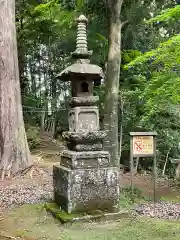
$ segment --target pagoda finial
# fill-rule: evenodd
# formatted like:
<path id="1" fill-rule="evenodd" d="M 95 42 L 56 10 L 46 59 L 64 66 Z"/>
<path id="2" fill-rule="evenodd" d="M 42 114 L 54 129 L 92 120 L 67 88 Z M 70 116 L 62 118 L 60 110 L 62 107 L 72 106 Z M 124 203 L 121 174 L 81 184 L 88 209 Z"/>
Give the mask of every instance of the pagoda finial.
<path id="1" fill-rule="evenodd" d="M 73 56 L 77 57 L 78 58 L 86 58 L 93 53 L 91 52 L 93 51 L 88 51 L 87 42 L 87 26 L 88 20 L 84 15 L 80 15 L 78 19 L 77 20 L 78 25 L 77 26 L 77 34 L 76 45 L 76 49 L 74 53 L 73 51 Z"/>

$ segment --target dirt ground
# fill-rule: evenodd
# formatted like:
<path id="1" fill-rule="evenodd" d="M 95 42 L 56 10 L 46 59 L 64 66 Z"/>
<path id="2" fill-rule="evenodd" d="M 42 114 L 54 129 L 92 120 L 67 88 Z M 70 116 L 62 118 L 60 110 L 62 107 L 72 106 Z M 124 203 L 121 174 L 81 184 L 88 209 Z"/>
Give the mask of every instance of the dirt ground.
<path id="1" fill-rule="evenodd" d="M 46 138 L 41 141 L 41 144 L 38 149 L 34 150 L 32 153 L 35 163 L 39 168 L 44 169 L 52 169 L 53 164 L 54 165 L 59 165 L 60 161 L 60 156 L 58 156 L 59 153 L 62 148 L 62 145 L 58 142 L 53 142 Z M 158 198 L 164 197 L 163 198 L 171 199 L 180 200 L 180 189 L 174 188 L 171 186 L 169 181 L 164 179 L 165 178 L 158 178 L 157 181 L 157 187 L 156 194 Z M 143 196 L 152 197 L 153 195 L 153 180 L 151 175 L 140 174 L 136 174 L 133 180 L 134 186 L 140 189 L 143 195 Z M 121 188 L 128 187 L 131 185 L 131 177 L 130 173 L 123 174 L 121 171 L 120 176 L 120 186 Z M 24 178 L 22 179 L 18 179 L 0 180 L 0 187 L 9 185 L 14 184 L 16 180 L 17 182 L 18 183 L 25 184 L 28 182 L 28 178 Z M 35 182 L 37 178 L 39 182 L 39 178 L 34 177 Z"/>
<path id="2" fill-rule="evenodd" d="M 166 198 L 170 200 L 172 199 L 177 200 L 179 199 L 180 201 L 180 189 L 178 189 L 174 187 L 172 187 L 171 182 L 168 181 L 163 178 L 158 178 L 157 181 L 157 185 L 156 194 L 157 198 Z M 138 174 L 134 176 L 134 178 L 133 182 L 135 187 L 139 188 L 142 192 L 143 196 L 152 197 L 153 195 L 153 179 L 151 175 Z M 131 185 L 131 177 L 130 173 L 125 173 L 127 174 L 121 174 L 121 178 L 120 185 L 122 187 L 127 187 Z"/>
<path id="3" fill-rule="evenodd" d="M 180 189 L 175 188 L 171 186 L 169 181 L 162 178 L 158 178 L 160 179 L 157 179 L 157 185 L 156 194 L 158 198 L 165 197 L 171 199 L 175 199 L 180 200 Z M 153 180 L 151 175 L 137 174 L 134 177 L 133 181 L 134 187 L 139 188 L 141 191 L 143 196 L 152 197 L 153 195 Z M 5 186 L 13 184 L 17 182 L 17 184 L 25 184 L 28 182 L 28 178 L 23 178 L 21 179 L 10 179 L 0 180 L 0 187 Z M 127 174 L 120 173 L 120 187 L 123 188 L 130 187 L 131 183 L 131 177 L 130 173 L 125 173 Z M 49 159 L 42 160 L 41 158 L 41 162 L 36 163 L 39 168 L 44 169 L 51 169 L 53 165 L 57 165 L 60 163 L 57 161 L 53 161 Z M 34 180 L 36 181 L 36 177 Z"/>

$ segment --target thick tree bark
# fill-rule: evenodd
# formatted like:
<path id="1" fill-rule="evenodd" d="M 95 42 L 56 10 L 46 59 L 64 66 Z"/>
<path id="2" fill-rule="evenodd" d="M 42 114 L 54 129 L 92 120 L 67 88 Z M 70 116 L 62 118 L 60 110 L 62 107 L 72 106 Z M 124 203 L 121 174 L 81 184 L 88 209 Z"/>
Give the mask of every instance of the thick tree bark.
<path id="1" fill-rule="evenodd" d="M 119 90 L 119 78 L 120 74 L 121 54 L 121 23 L 120 18 L 121 8 L 123 0 L 107 0 L 108 19 L 109 35 L 108 43 L 109 47 L 108 54 L 107 67 L 105 83 L 106 85 L 105 91 L 104 110 L 104 129 L 108 131 L 108 135 L 106 140 L 104 142 L 104 149 L 109 151 L 111 155 L 111 161 L 113 166 L 118 166 L 119 164 L 118 147 L 119 149 L 118 140 L 118 112 Z"/>
<path id="2" fill-rule="evenodd" d="M 9 175 L 19 171 L 31 165 L 31 157 L 27 141 L 24 125 L 22 110 L 21 97 L 20 92 L 19 71 L 18 66 L 17 45 L 16 40 L 15 17 L 15 0 L 0 0 L 0 177 L 2 178 L 6 175 L 11 176 Z"/>

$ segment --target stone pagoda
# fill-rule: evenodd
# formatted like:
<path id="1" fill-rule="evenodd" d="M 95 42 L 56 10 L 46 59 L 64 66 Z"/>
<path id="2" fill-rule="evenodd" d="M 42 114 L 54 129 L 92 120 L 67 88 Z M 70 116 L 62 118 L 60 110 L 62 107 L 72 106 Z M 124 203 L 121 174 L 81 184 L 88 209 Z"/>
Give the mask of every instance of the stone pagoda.
<path id="1" fill-rule="evenodd" d="M 88 51 L 87 44 L 87 39 L 86 28 L 88 20 L 85 16 L 81 15 L 77 20 L 78 24 L 77 35 L 76 50 L 72 53 L 75 63 L 68 67 L 58 75 L 58 78 L 64 81 L 70 81 L 72 90 L 72 99 L 70 104 L 71 108 L 69 112 L 69 131 L 63 133 L 63 138 L 66 143 L 66 148 L 61 154 L 61 159 L 60 166 L 54 166 L 53 171 L 54 197 L 54 201 L 60 208 L 68 213 L 88 212 L 94 210 L 100 210 L 111 213 L 118 211 L 119 191 L 119 170 L 111 165 L 110 156 L 109 152 L 102 150 L 102 142 L 106 135 L 105 131 L 100 131 L 99 122 L 99 108 L 96 106 L 99 100 L 97 96 L 93 96 L 93 82 L 102 80 L 103 74 L 102 70 L 99 66 L 91 64 L 89 58 L 93 51 Z"/>

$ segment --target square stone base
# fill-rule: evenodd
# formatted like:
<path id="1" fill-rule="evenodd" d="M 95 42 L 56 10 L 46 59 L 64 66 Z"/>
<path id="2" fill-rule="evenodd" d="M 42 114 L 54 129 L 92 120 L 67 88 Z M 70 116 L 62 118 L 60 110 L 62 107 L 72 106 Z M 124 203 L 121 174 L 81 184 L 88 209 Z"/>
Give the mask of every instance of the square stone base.
<path id="1" fill-rule="evenodd" d="M 79 151 L 81 152 L 72 151 L 67 149 L 63 151 L 61 155 L 61 166 L 66 167 L 64 168 L 79 169 L 96 168 L 109 167 L 110 163 L 110 156 L 109 152 L 105 151 Z"/>
<path id="2" fill-rule="evenodd" d="M 118 212 L 119 196 L 119 169 L 115 167 L 100 168 L 84 169 L 77 169 L 73 170 L 60 166 L 61 167 L 53 166 L 53 171 L 54 199 L 55 203 L 68 213 L 74 213 L 85 212 L 95 210 L 100 210 L 110 212 Z"/>

